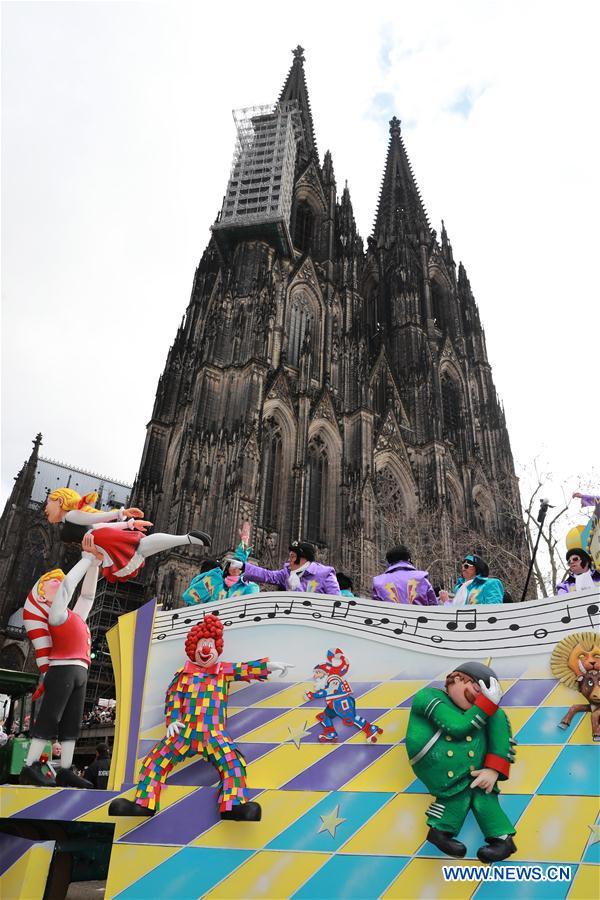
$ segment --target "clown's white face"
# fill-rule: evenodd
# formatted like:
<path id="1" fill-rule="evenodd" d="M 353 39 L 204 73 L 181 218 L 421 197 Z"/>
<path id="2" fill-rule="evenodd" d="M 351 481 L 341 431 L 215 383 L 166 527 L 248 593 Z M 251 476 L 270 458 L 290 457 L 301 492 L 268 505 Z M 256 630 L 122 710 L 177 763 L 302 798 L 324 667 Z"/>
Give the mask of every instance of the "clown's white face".
<path id="1" fill-rule="evenodd" d="M 207 669 L 216 664 L 219 656 L 213 637 L 204 637 L 199 640 L 196 648 L 195 657 L 195 662 L 200 666 Z"/>

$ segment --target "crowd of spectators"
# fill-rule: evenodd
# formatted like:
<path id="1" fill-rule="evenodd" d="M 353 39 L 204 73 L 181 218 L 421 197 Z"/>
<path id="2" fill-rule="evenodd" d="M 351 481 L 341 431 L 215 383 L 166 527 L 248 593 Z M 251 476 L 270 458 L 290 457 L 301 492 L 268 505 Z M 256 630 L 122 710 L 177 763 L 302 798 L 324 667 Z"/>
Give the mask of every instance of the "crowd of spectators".
<path id="1" fill-rule="evenodd" d="M 82 728 L 89 728 L 98 726 L 114 724 L 116 716 L 116 706 L 106 707 L 102 707 L 97 705 L 90 711 L 84 714 L 82 724 Z"/>

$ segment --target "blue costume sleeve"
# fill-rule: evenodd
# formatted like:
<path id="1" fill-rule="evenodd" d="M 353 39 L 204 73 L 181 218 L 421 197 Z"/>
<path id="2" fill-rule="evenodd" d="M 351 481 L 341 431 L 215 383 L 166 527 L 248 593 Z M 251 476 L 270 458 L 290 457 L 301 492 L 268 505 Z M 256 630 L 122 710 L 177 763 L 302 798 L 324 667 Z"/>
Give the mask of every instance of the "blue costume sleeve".
<path id="1" fill-rule="evenodd" d="M 216 601 L 220 599 L 225 589 L 222 570 L 217 567 L 208 571 L 195 576 L 187 589 L 183 594 L 183 599 L 186 605 L 194 605 Z"/>
<path id="2" fill-rule="evenodd" d="M 241 561 L 241 562 L 246 563 L 251 553 L 252 548 L 248 547 L 244 550 L 244 545 L 241 541 L 235 551 L 233 555 L 234 558 Z"/>
<path id="3" fill-rule="evenodd" d="M 477 600 L 478 604 L 494 604 L 503 602 L 504 590 L 502 583 L 499 579 L 493 578 L 487 578 L 482 591 Z"/>

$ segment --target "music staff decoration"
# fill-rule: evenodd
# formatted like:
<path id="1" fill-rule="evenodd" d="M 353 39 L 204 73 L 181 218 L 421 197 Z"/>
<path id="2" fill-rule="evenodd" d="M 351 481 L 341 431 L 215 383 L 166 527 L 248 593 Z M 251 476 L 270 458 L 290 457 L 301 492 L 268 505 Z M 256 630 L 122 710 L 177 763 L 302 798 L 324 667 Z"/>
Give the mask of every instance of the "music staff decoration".
<path id="1" fill-rule="evenodd" d="M 242 597 L 177 611 L 163 611 L 158 607 L 154 622 L 152 642 L 182 640 L 191 625 L 209 613 L 220 616 L 226 629 L 277 623 L 295 624 L 329 629 L 408 649 L 439 647 L 444 653 L 461 657 L 521 655 L 544 651 L 568 634 L 579 629 L 600 629 L 600 594 L 597 589 L 570 595 L 567 602 L 562 598 L 548 598 L 519 604 L 454 607 L 428 607 L 388 604 L 360 598 L 332 600 L 332 596 L 300 593 L 274 592 L 256 594 L 251 599 Z"/>

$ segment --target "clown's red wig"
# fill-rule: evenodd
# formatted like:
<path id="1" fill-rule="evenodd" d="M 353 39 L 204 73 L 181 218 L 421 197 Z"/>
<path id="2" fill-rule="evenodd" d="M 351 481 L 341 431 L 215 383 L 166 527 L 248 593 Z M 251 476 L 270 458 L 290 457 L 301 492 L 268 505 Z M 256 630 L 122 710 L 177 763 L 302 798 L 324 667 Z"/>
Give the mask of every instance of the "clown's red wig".
<path id="1" fill-rule="evenodd" d="M 191 628 L 186 638 L 185 647 L 186 652 L 191 661 L 195 661 L 195 655 L 197 646 L 200 640 L 205 637 L 214 639 L 216 648 L 219 655 L 223 653 L 223 624 L 219 618 L 212 614 L 208 614 L 201 622 Z"/>

